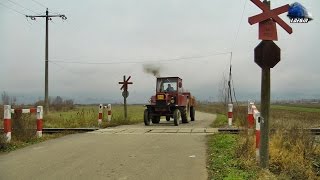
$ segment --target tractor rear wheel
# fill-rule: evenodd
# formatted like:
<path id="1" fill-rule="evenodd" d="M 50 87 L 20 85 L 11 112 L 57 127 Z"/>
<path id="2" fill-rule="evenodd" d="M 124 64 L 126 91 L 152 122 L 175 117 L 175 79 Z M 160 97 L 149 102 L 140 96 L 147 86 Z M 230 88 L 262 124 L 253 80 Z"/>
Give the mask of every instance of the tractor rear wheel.
<path id="1" fill-rule="evenodd" d="M 179 122 L 181 114 L 179 109 L 175 109 L 173 114 L 174 124 L 176 126 L 180 125 L 179 124 Z"/>
<path id="2" fill-rule="evenodd" d="M 194 121 L 195 119 L 195 109 L 192 105 L 192 107 L 190 107 L 190 115 L 191 121 Z"/>
<path id="3" fill-rule="evenodd" d="M 160 121 L 160 116 L 155 116 L 153 117 L 152 118 L 152 123 L 154 124 L 158 124 Z"/>
<path id="4" fill-rule="evenodd" d="M 150 124 L 150 118 L 148 109 L 145 109 L 144 112 L 144 124 L 147 126 L 151 125 Z"/>
<path id="5" fill-rule="evenodd" d="M 166 116 L 166 121 L 170 121 L 170 116 Z"/>
<path id="6" fill-rule="evenodd" d="M 183 107 L 180 109 L 181 113 L 182 123 L 188 123 L 189 121 L 189 114 L 190 110 L 189 112 L 188 105 L 187 107 Z"/>

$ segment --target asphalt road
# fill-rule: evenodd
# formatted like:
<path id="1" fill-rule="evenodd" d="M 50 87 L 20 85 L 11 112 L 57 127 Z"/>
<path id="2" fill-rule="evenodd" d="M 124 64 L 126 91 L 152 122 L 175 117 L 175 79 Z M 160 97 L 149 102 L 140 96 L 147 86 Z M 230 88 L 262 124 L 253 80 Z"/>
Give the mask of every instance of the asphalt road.
<path id="1" fill-rule="evenodd" d="M 206 167 L 206 134 L 210 132 L 209 124 L 216 118 L 215 115 L 197 112 L 196 115 L 196 121 L 185 124 L 180 124 L 178 127 L 174 126 L 172 121 L 168 122 L 162 119 L 160 124 L 146 127 L 142 124 L 126 126 L 122 126 L 110 129 L 102 129 L 94 132 L 70 135 L 60 138 L 51 140 L 37 144 L 6 154 L 0 155 L 0 179 L 8 180 L 13 179 L 109 179 L 121 180 L 130 179 L 136 180 L 153 179 L 181 179 L 204 180 L 208 178 Z"/>

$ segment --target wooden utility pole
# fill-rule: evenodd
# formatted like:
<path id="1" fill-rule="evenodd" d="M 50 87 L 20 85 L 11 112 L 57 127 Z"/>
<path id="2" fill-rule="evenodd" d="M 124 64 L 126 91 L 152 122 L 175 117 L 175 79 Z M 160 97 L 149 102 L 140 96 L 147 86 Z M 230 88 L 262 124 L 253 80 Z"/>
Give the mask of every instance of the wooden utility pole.
<path id="1" fill-rule="evenodd" d="M 45 101 L 44 99 L 45 114 L 47 114 L 49 110 L 49 100 L 48 102 L 49 95 L 48 78 L 48 72 L 49 68 L 48 61 L 49 63 L 48 56 L 48 21 L 52 19 L 52 17 L 59 17 L 63 19 L 64 20 L 68 19 L 67 18 L 66 16 L 62 14 L 54 15 L 49 15 L 49 12 L 47 7 L 46 12 L 46 14 L 44 15 L 35 15 L 37 16 L 26 15 L 26 17 L 28 17 L 32 19 L 32 20 L 36 20 L 37 17 L 45 17 L 46 19 L 46 27 L 45 44 Z"/>

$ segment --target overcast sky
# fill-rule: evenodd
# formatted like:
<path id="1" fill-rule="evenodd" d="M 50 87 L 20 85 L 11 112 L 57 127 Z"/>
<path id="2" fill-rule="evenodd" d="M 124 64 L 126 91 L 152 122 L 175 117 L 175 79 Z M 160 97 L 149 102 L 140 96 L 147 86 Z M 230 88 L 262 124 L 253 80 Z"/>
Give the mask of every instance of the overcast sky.
<path id="1" fill-rule="evenodd" d="M 49 8 L 50 14 L 65 14 L 68 18 L 65 22 L 58 18 L 53 18 L 49 25 L 49 96 L 55 96 L 59 95 L 68 98 L 72 98 L 79 102 L 120 102 L 122 98 L 119 83 L 124 75 L 131 76 L 134 84 L 129 86 L 130 95 L 128 99 L 129 103 L 145 103 L 154 92 L 155 86 L 155 78 L 151 75 L 144 73 L 143 64 L 149 63 L 161 67 L 161 76 L 179 76 L 183 79 L 185 88 L 189 90 L 200 100 L 217 100 L 218 90 L 224 75 L 227 77 L 230 59 L 230 53 L 224 53 L 233 51 L 232 65 L 234 86 L 238 100 L 260 99 L 260 86 L 261 70 L 254 62 L 254 49 L 258 44 L 258 25 L 248 25 L 248 17 L 259 13 L 262 11 L 249 1 L 241 0 L 220 1 L 216 0 L 97 0 L 90 1 L 78 0 L 39 0 L 35 1 L 25 0 L 0 0 L 0 92 L 5 91 L 23 101 L 32 101 L 44 97 L 45 19 L 39 18 L 34 21 L 26 18 L 23 14 L 33 15 L 45 13 L 45 6 Z M 271 70 L 271 95 L 274 100 L 281 99 L 320 98 L 320 75 L 319 71 L 320 23 L 320 0 L 301 0 L 300 2 L 312 13 L 314 20 L 306 24 L 289 24 L 293 29 L 293 34 L 290 35 L 277 25 L 279 39 L 276 43 L 281 49 L 281 61 Z M 272 8 L 296 1 L 278 0 L 270 2 Z M 183 57 L 198 57 L 198 58 L 175 61 L 165 61 Z M 289 23 L 286 13 L 281 15 L 285 22 Z M 85 64 L 87 63 L 106 63 L 104 64 Z M 81 62 L 82 64 L 66 62 Z M 13 8 L 19 12 L 14 11 L 8 7 Z"/>

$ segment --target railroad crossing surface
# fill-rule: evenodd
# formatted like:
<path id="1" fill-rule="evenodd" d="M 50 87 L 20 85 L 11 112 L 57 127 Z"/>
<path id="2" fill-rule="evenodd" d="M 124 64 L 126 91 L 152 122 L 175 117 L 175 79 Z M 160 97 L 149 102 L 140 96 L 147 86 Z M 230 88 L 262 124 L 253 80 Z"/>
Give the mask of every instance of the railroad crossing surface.
<path id="1" fill-rule="evenodd" d="M 67 135 L 61 138 L 51 140 L 23 148 L 7 154 L 0 155 L 0 179 L 109 179 L 121 180 L 130 179 L 138 180 L 147 179 L 208 179 L 208 174 L 206 168 L 206 135 L 214 133 L 217 130 L 208 127 L 217 116 L 211 114 L 196 112 L 196 121 L 185 124 L 180 124 L 178 127 L 174 126 L 172 121 L 167 122 L 163 118 L 159 124 L 146 127 L 142 124 L 121 126 L 113 128 L 103 129 L 87 133 Z"/>

